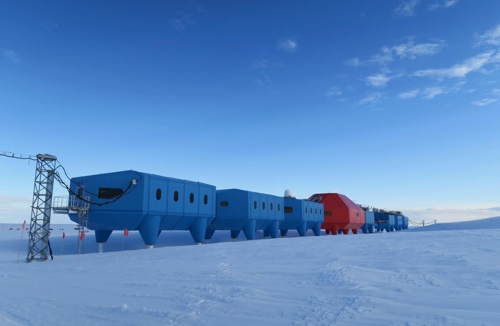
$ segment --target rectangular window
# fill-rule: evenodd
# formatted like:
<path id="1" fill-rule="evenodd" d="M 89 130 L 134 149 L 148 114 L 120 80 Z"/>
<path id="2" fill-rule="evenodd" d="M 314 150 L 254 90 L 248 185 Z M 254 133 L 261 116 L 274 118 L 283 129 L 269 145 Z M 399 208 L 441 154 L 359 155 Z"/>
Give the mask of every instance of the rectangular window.
<path id="1" fill-rule="evenodd" d="M 99 187 L 98 198 L 110 199 L 119 196 L 123 194 L 123 190 L 120 188 L 100 188 Z"/>

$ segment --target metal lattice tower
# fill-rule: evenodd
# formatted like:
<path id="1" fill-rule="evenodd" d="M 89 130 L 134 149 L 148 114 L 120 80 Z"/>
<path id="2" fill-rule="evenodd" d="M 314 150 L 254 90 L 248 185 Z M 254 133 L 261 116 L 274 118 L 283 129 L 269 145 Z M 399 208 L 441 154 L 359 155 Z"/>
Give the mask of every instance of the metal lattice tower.
<path id="1" fill-rule="evenodd" d="M 34 260 L 39 261 L 44 261 L 48 259 L 50 227 L 51 206 L 57 157 L 46 154 L 37 154 L 37 160 L 32 207 L 31 220 L 30 225 L 28 251 L 26 261 L 28 263 Z"/>

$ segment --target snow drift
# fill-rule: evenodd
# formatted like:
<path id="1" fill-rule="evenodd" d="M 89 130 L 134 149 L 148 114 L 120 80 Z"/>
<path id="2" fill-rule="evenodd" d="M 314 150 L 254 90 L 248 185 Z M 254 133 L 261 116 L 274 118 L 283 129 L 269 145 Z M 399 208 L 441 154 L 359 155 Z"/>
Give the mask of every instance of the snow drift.
<path id="1" fill-rule="evenodd" d="M 27 240 L 22 243 L 21 262 L 17 264 L 21 231 L 9 230 L 6 225 L 0 228 L 0 325 L 285 325 L 498 325 L 500 294 L 500 229 L 483 229 L 483 223 L 497 223 L 495 219 L 471 222 L 466 230 L 443 232 L 396 232 L 376 234 L 294 237 L 251 241 L 225 242 L 229 235 L 222 232 L 208 245 L 194 245 L 188 232 L 166 232 L 162 234 L 155 249 L 133 250 L 145 247 L 137 232 L 131 232 L 129 238 L 124 239 L 122 234 L 113 234 L 103 254 L 99 254 L 90 233 L 85 240 L 85 254 L 76 255 L 77 232 L 70 227 L 53 227 L 51 241 L 55 256 L 53 261 L 24 263 Z M 64 241 L 61 237 L 63 230 L 67 234 Z"/>

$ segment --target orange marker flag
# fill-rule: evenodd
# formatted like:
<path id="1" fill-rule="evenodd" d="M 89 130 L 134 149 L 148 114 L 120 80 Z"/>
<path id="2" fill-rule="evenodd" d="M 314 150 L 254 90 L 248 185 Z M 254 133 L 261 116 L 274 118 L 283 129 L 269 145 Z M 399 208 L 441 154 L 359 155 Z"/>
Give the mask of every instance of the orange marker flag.
<path id="1" fill-rule="evenodd" d="M 22 225 L 22 229 L 24 229 L 26 224 L 26 223 L 25 219 Z"/>
<path id="2" fill-rule="evenodd" d="M 62 239 L 65 239 L 65 232 L 63 232 L 62 237 Z"/>
<path id="3" fill-rule="evenodd" d="M 127 237 L 128 237 L 129 233 L 129 230 L 126 228 L 124 228 L 124 236 Z"/>
<path id="4" fill-rule="evenodd" d="M 80 236 L 80 240 L 83 241 L 85 237 L 85 232 L 83 231 L 81 231 Z"/>

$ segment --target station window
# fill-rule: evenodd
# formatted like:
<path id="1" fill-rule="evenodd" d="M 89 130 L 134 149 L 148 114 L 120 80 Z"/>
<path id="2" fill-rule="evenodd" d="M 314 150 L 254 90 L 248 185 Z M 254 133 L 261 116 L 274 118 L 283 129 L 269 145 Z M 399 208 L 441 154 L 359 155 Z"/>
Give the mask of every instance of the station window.
<path id="1" fill-rule="evenodd" d="M 192 193 L 190 193 L 189 199 L 190 203 L 193 203 L 194 201 L 194 194 Z"/>
<path id="2" fill-rule="evenodd" d="M 293 212 L 293 208 L 289 206 L 285 206 L 284 209 L 284 213 L 291 213 Z"/>
<path id="3" fill-rule="evenodd" d="M 332 214 L 332 212 L 330 211 L 324 211 L 324 216 L 331 216 Z"/>
<path id="4" fill-rule="evenodd" d="M 318 212 L 316 207 L 315 212 L 316 215 Z"/>
<path id="5" fill-rule="evenodd" d="M 305 207 L 305 213 L 307 213 L 307 207 Z"/>
<path id="6" fill-rule="evenodd" d="M 273 203 L 270 203 L 270 210 L 273 210 Z"/>
<path id="7" fill-rule="evenodd" d="M 359 217 L 359 212 L 356 212 L 356 216 Z"/>
<path id="8" fill-rule="evenodd" d="M 254 209 L 257 209 L 257 203 L 258 202 L 254 201 Z"/>
<path id="9" fill-rule="evenodd" d="M 265 210 L 265 202 L 262 202 L 262 209 Z"/>
<path id="10" fill-rule="evenodd" d="M 177 191 L 175 191 L 173 196 L 174 200 L 174 202 L 177 202 L 179 199 L 179 192 Z"/>
<path id="11" fill-rule="evenodd" d="M 278 204 L 277 209 L 279 212 L 280 210 L 280 204 Z"/>
<path id="12" fill-rule="evenodd" d="M 206 195 L 204 195 L 204 204 L 207 205 L 208 203 L 208 196 Z"/>
<path id="13" fill-rule="evenodd" d="M 226 201 L 222 201 L 221 200 L 220 205 L 226 207 L 224 206 L 228 206 L 228 202 Z"/>
<path id="14" fill-rule="evenodd" d="M 110 199 L 115 197 L 120 196 L 123 194 L 123 190 L 120 188 L 99 188 L 98 194 L 98 198 Z"/>
<path id="15" fill-rule="evenodd" d="M 314 197 L 311 201 L 315 202 L 319 202 L 323 199 L 322 198 L 321 196 L 318 196 Z"/>
<path id="16" fill-rule="evenodd" d="M 161 199 L 161 189 L 158 188 L 156 191 L 156 199 L 159 200 Z"/>
<path id="17" fill-rule="evenodd" d="M 310 208 L 310 212 L 312 215 L 312 208 Z"/>

